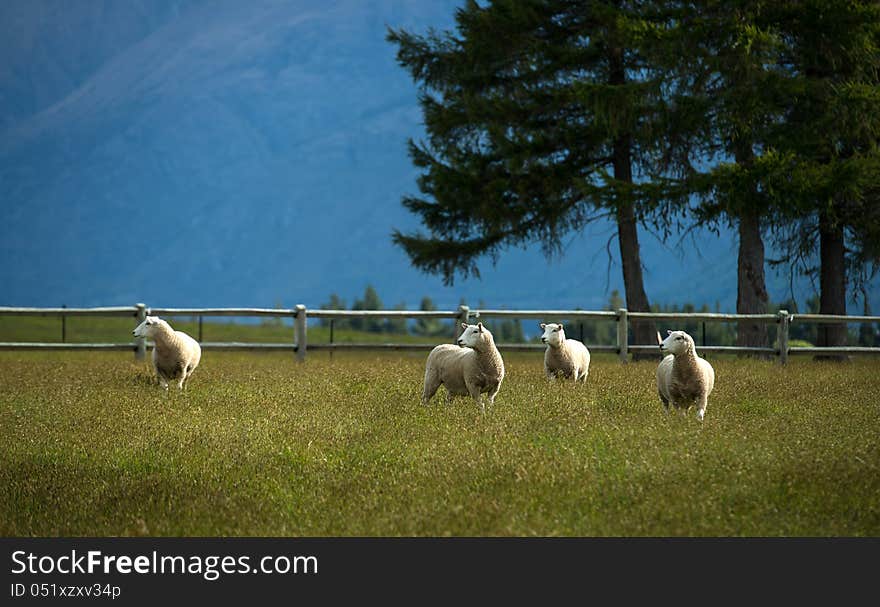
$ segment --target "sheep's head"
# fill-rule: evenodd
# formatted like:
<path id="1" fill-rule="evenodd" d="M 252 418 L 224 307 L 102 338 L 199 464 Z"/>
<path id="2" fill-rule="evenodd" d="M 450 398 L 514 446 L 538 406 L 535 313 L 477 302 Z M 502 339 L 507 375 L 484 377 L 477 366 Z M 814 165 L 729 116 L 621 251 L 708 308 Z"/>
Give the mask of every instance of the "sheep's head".
<path id="1" fill-rule="evenodd" d="M 679 355 L 694 350 L 694 340 L 690 335 L 683 331 L 668 331 L 667 337 L 660 344 L 660 350 L 665 354 Z"/>
<path id="2" fill-rule="evenodd" d="M 151 337 L 159 327 L 162 324 L 167 324 L 165 321 L 156 316 L 147 316 L 144 321 L 137 326 L 133 331 L 133 335 L 136 337 Z"/>
<path id="3" fill-rule="evenodd" d="M 564 329 L 562 324 L 552 323 L 545 324 L 541 322 L 540 327 L 543 331 L 541 338 L 542 343 L 557 347 L 561 345 L 565 340 L 565 336 Z"/>
<path id="4" fill-rule="evenodd" d="M 470 325 L 465 323 L 461 323 L 463 332 L 457 340 L 458 345 L 464 347 L 479 348 L 480 344 L 493 339 L 491 334 L 488 329 L 484 327 L 481 322 L 475 325 Z"/>

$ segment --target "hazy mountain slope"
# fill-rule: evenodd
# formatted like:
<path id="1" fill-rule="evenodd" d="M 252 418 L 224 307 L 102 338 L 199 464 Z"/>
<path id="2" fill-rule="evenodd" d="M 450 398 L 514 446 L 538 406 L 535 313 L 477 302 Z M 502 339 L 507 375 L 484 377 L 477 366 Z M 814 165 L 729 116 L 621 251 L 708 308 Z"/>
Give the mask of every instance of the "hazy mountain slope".
<path id="1" fill-rule="evenodd" d="M 0 131 L 48 107 L 71 92 L 113 56 L 150 34 L 176 16 L 181 8 L 194 4 L 194 0 L 128 0 L 124 2 L 113 0 L 92 0 L 75 3 L 57 1 L 11 1 L 0 3 L 0 25 L 3 34 L 0 38 L 0 115 Z"/>
<path id="2" fill-rule="evenodd" d="M 226 2 L 192 7 L 139 42 L 121 50 L 73 92 L 14 128 L 2 145 L 2 184 L 11 194 L 3 209 L 3 255 L 12 262 L 3 272 L 12 293 L 26 293 L 26 299 L 79 299 L 85 282 L 98 297 L 129 298 L 145 292 L 179 300 L 278 297 L 302 291 L 293 281 L 322 276 L 331 260 L 323 251 L 295 270 L 294 263 L 329 245 L 344 259 L 346 250 L 375 249 L 375 239 L 386 241 L 391 223 L 379 207 L 383 204 L 398 214 L 400 188 L 412 181 L 412 171 L 403 152 L 405 137 L 416 129 L 415 93 L 402 72 L 396 69 L 378 9 L 394 15 L 396 2 L 370 8 L 359 2 L 321 3 L 319 12 L 309 3 L 272 2 L 257 6 Z M 139 256 L 163 268 L 162 285 L 145 284 Z M 46 269 L 38 277 L 21 272 L 22 265 Z M 362 254 L 354 255 L 365 270 L 369 265 Z M 351 245 L 342 247 L 340 231 Z"/>
<path id="3" fill-rule="evenodd" d="M 619 267 L 607 268 L 608 225 L 588 226 L 585 239 L 568 235 L 565 257 L 548 263 L 535 249 L 505 253 L 496 268 L 485 264 L 482 281 L 457 282 L 453 289 L 415 271 L 388 238 L 393 227 L 414 228 L 417 223 L 399 204 L 402 193 L 415 191 L 416 174 L 406 155 L 405 140 L 422 132 L 414 85 L 394 60 L 394 50 L 384 39 L 386 24 L 420 30 L 450 27 L 454 2 L 365 1 L 314 1 L 106 2 L 13 2 L 0 4 L 0 48 L 5 59 L 0 74 L 0 192 L 0 304 L 43 305 L 100 305 L 145 301 L 152 305 L 317 305 L 335 291 L 350 301 L 372 282 L 387 304 L 416 304 L 424 293 L 446 306 L 462 299 L 509 307 L 601 307 L 612 288 L 620 288 Z M 702 258 L 691 253 L 681 259 L 647 235 L 642 238 L 649 297 L 656 301 L 719 301 L 728 310 L 735 302 L 735 251 L 729 237 L 701 236 Z M 784 298 L 785 280 L 777 280 L 771 294 Z"/>

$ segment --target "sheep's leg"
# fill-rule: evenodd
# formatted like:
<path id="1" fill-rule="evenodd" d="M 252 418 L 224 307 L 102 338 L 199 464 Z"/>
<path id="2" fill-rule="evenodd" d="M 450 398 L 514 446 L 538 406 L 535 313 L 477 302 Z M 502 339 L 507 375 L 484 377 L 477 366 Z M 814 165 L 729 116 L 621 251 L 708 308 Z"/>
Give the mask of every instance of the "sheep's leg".
<path id="1" fill-rule="evenodd" d="M 663 394 L 658 392 L 658 394 L 661 400 L 664 407 L 665 413 L 668 415 L 670 412 L 670 405 L 669 401 Z"/>
<path id="2" fill-rule="evenodd" d="M 158 382 L 161 387 L 167 391 L 169 386 L 168 378 L 161 372 L 156 368 Z"/>
<path id="3" fill-rule="evenodd" d="M 446 404 L 447 406 L 451 406 L 454 398 L 454 394 L 449 390 L 447 388 L 446 393 Z"/>
<path id="4" fill-rule="evenodd" d="M 433 397 L 435 395 L 441 384 L 436 374 L 426 374 L 421 401 L 423 405 L 427 406 L 429 402 Z"/>
<path id="5" fill-rule="evenodd" d="M 421 400 L 422 404 L 426 406 L 436 393 L 438 389 L 440 384 L 431 384 L 433 385 L 426 384 L 424 388 Z"/>
<path id="6" fill-rule="evenodd" d="M 697 406 L 698 407 L 697 414 L 698 419 L 702 422 L 704 418 L 705 412 L 707 405 L 707 396 L 702 396 L 699 400 Z"/>
<path id="7" fill-rule="evenodd" d="M 670 400 L 671 409 L 675 409 L 681 418 L 685 418 L 687 410 L 687 404 L 680 401 Z"/>
<path id="8" fill-rule="evenodd" d="M 490 391 L 488 397 L 490 406 L 495 404 L 494 403 L 495 398 L 500 390 L 500 383 L 496 385 Z"/>
<path id="9" fill-rule="evenodd" d="M 183 386 L 186 378 L 187 364 L 180 361 L 175 367 L 175 371 L 172 378 L 176 380 L 179 392 L 183 390 Z"/>
<path id="10" fill-rule="evenodd" d="M 188 382 L 194 371 L 194 367 L 187 366 L 185 370 L 183 379 L 182 380 L 182 387 L 185 392 L 186 388 L 187 390 Z"/>
<path id="11" fill-rule="evenodd" d="M 469 383 L 466 382 L 466 387 L 468 391 L 471 396 L 481 408 L 481 412 L 485 413 L 485 405 L 482 400 L 482 396 L 480 386 L 475 384 Z"/>

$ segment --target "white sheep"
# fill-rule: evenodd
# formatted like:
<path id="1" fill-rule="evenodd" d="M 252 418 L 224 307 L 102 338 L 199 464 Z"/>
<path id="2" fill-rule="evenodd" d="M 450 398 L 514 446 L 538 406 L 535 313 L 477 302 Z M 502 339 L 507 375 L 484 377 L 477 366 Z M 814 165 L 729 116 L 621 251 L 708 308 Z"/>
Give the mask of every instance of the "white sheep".
<path id="1" fill-rule="evenodd" d="M 702 421 L 706 410 L 708 397 L 714 386 L 715 374 L 711 364 L 697 354 L 693 338 L 684 331 L 668 331 L 668 337 L 660 343 L 661 352 L 669 354 L 660 362 L 656 373 L 658 393 L 668 414 L 670 405 L 682 409 L 683 414 L 695 402 L 698 419 Z M 658 342 L 660 337 L 658 332 Z"/>
<path id="2" fill-rule="evenodd" d="M 560 375 L 566 378 L 573 378 L 575 382 L 579 380 L 585 382 L 589 371 L 590 354 L 586 346 L 581 342 L 577 340 L 566 338 L 563 325 L 554 323 L 541 323 L 540 327 L 544 332 L 541 338 L 542 342 L 547 345 L 544 357 L 544 370 L 548 379 L 553 379 Z"/>
<path id="3" fill-rule="evenodd" d="M 422 403 L 426 406 L 441 385 L 445 386 L 447 393 L 447 403 L 451 402 L 453 395 L 470 395 L 481 407 L 485 412 L 485 405 L 482 401 L 482 393 L 487 392 L 490 406 L 499 392 L 505 372 L 502 358 L 496 346 L 491 332 L 480 323 L 473 325 L 462 323 L 463 332 L 457 340 L 458 345 L 446 344 L 438 345 L 432 350 L 427 359 Z"/>
<path id="4" fill-rule="evenodd" d="M 177 380 L 179 389 L 183 390 L 188 379 L 199 364 L 201 353 L 201 348 L 198 342 L 186 333 L 174 330 L 166 321 L 154 316 L 147 316 L 145 320 L 133 330 L 133 335 L 137 337 L 151 338 L 154 342 L 154 347 L 152 355 L 152 361 L 159 382 L 167 392 L 169 381 Z"/>

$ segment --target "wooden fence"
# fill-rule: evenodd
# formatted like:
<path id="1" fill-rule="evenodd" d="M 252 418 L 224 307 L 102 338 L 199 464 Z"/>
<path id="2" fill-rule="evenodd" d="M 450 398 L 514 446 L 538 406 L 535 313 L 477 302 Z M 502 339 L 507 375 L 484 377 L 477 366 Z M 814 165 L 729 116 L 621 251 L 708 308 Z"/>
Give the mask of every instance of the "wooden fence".
<path id="1" fill-rule="evenodd" d="M 777 347 L 754 347 L 702 345 L 699 352 L 763 354 L 776 357 L 784 365 L 792 354 L 826 355 L 880 354 L 880 347 L 789 347 L 789 329 L 792 323 L 808 323 L 835 324 L 880 322 L 880 316 L 842 316 L 811 314 L 792 314 L 784 310 L 774 314 L 664 313 L 629 312 L 623 308 L 616 311 L 471 309 L 466 305 L 452 311 L 366 310 L 361 311 L 343 310 L 308 309 L 302 304 L 290 309 L 247 308 L 150 308 L 141 303 L 133 306 L 82 308 L 44 308 L 0 307 L 0 315 L 60 317 L 62 327 L 62 343 L 0 342 L 0 350 L 38 349 L 43 350 L 133 350 L 137 359 L 144 359 L 148 345 L 144 338 L 136 338 L 132 343 L 66 343 L 66 318 L 73 316 L 112 317 L 131 317 L 133 328 L 148 315 L 197 317 L 199 325 L 198 337 L 203 349 L 226 350 L 279 350 L 292 351 L 300 361 L 305 359 L 307 351 L 362 350 L 428 350 L 436 345 L 436 341 L 429 343 L 326 343 L 308 344 L 308 319 L 348 320 L 358 318 L 454 319 L 454 335 L 449 336 L 452 341 L 458 334 L 458 323 L 495 318 L 540 320 L 545 322 L 597 320 L 614 321 L 617 326 L 615 345 L 587 344 L 592 352 L 616 352 L 621 362 L 627 362 L 630 353 L 659 353 L 657 344 L 629 344 L 630 323 L 634 321 L 731 322 L 746 321 L 778 325 Z M 294 340 L 288 343 L 202 342 L 202 318 L 206 317 L 261 317 L 292 318 L 294 323 Z M 499 348 L 508 351 L 544 350 L 543 344 L 499 343 Z"/>

